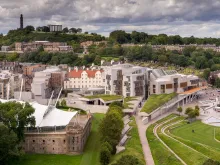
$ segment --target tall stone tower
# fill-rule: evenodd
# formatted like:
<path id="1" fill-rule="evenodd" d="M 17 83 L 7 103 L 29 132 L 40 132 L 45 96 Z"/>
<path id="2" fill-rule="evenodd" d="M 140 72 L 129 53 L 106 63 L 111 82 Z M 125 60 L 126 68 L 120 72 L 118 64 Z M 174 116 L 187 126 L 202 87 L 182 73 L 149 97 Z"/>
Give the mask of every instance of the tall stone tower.
<path id="1" fill-rule="evenodd" d="M 21 13 L 20 20 L 20 29 L 23 29 L 23 15 Z"/>

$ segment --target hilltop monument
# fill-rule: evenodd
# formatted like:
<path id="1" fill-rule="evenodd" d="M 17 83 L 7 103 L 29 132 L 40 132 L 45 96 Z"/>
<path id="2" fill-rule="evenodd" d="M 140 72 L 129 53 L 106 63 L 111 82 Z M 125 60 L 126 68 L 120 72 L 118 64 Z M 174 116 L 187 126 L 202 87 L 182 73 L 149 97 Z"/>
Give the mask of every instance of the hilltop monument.
<path id="1" fill-rule="evenodd" d="M 23 15 L 21 13 L 20 20 L 20 29 L 23 29 Z"/>

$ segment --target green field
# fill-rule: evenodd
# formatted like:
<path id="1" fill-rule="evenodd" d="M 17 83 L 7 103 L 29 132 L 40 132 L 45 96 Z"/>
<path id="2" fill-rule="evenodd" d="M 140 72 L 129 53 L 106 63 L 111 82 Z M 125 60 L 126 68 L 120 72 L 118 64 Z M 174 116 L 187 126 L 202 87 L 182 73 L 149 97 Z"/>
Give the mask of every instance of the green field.
<path id="1" fill-rule="evenodd" d="M 94 95 L 90 96 L 85 96 L 85 98 L 90 99 L 95 99 L 99 98 L 104 100 L 105 101 L 112 101 L 122 99 L 122 96 L 118 95 Z"/>
<path id="2" fill-rule="evenodd" d="M 166 123 L 164 123 L 157 128 L 157 133 L 161 140 L 181 158 L 186 164 L 195 165 L 201 165 L 209 159 L 215 160 L 216 161 L 220 161 L 220 143 L 214 140 L 214 129 L 215 127 L 203 124 L 201 121 L 196 121 L 188 125 L 187 122 L 183 117 L 177 117 Z M 163 122 L 161 121 L 157 122 L 157 123 L 150 126 L 147 131 L 147 136 L 152 152 L 153 157 L 156 165 L 164 164 L 181 164 L 180 160 L 177 160 L 171 152 L 161 152 L 165 146 L 156 138 L 153 133 L 153 128 L 158 124 Z M 166 121 L 172 117 L 173 115 L 163 119 L 163 121 Z M 166 128 L 163 134 L 163 128 Z M 170 160 L 167 158 L 173 158 Z"/>
<path id="3" fill-rule="evenodd" d="M 74 156 L 66 155 L 53 155 L 33 154 L 26 154 L 21 160 L 16 162 L 12 162 L 11 165 L 59 165 L 99 165 L 99 152 L 100 146 L 98 128 L 99 124 L 104 116 L 104 114 L 94 114 L 94 117 L 92 123 L 92 129 L 86 145 L 84 153 L 81 155 Z"/>
<path id="4" fill-rule="evenodd" d="M 142 147 L 139 136 L 138 131 L 138 130 L 134 117 L 131 119 L 133 120 L 130 124 L 130 126 L 133 128 L 129 131 L 128 136 L 132 136 L 131 137 L 126 143 L 125 147 L 126 147 L 125 151 L 122 152 L 116 155 L 114 155 L 111 161 L 111 164 L 114 163 L 124 155 L 132 155 L 139 159 L 143 165 L 145 164 L 145 163 Z"/>
<path id="5" fill-rule="evenodd" d="M 215 138 L 220 141 L 220 128 L 216 128 L 216 129 L 215 132 L 216 130 Z"/>
<path id="6" fill-rule="evenodd" d="M 150 95 L 143 107 L 141 111 L 144 112 L 149 113 L 153 112 L 153 111 L 167 102 L 172 99 L 176 96 L 178 95 L 176 93 L 172 93 L 170 94 L 160 94 L 158 95 L 154 94 Z"/>

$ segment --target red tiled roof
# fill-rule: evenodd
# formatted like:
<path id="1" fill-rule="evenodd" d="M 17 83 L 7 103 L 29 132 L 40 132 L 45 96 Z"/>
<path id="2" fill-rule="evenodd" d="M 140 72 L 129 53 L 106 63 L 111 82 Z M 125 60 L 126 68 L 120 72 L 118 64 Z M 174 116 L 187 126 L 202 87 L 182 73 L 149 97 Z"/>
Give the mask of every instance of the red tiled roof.
<path id="1" fill-rule="evenodd" d="M 95 77 L 95 75 L 97 71 L 104 72 L 102 70 L 81 70 L 75 71 L 77 70 L 71 70 L 68 74 L 68 78 L 81 78 L 81 75 L 83 71 L 85 71 L 87 73 L 88 77 Z"/>

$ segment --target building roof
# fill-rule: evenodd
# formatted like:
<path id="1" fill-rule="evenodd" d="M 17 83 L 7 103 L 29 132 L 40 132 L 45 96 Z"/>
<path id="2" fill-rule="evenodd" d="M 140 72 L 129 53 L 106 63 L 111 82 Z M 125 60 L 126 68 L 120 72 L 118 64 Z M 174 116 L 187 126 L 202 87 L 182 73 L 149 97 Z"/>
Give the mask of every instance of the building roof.
<path id="1" fill-rule="evenodd" d="M 87 73 L 88 77 L 91 77 L 89 78 L 93 77 L 92 78 L 95 77 L 96 72 L 101 71 L 99 72 L 104 72 L 101 70 L 71 70 L 68 74 L 68 78 L 81 78 L 82 71 L 83 73 L 85 71 Z"/>
<path id="2" fill-rule="evenodd" d="M 53 106 L 51 110 L 44 118 L 44 115 L 48 108 L 48 106 L 44 105 L 42 105 L 36 102 L 34 102 L 30 103 L 35 110 L 35 111 L 33 115 L 35 117 L 36 125 L 34 126 L 39 127 L 47 127 L 60 126 L 64 126 L 68 125 L 71 120 L 77 113 L 77 111 L 73 112 L 69 112 L 60 110 L 54 107 Z M 22 103 L 24 103 L 25 102 L 14 100 L 6 100 L 0 99 L 0 102 L 4 103 L 10 101 L 14 101 Z"/>

